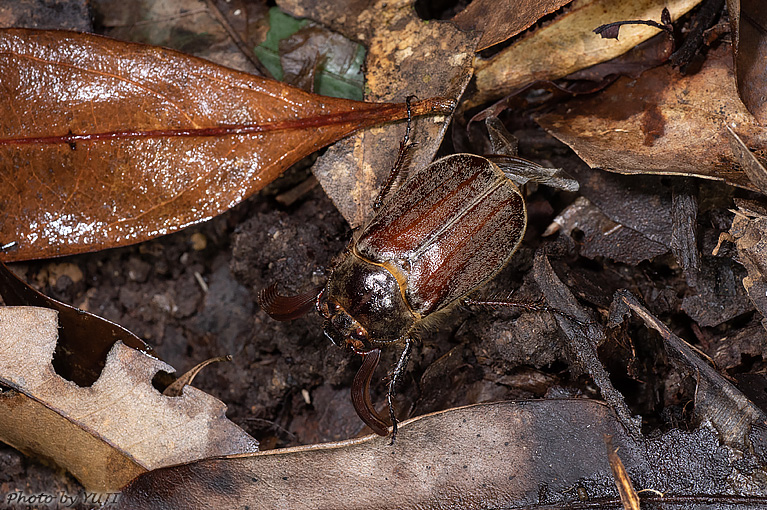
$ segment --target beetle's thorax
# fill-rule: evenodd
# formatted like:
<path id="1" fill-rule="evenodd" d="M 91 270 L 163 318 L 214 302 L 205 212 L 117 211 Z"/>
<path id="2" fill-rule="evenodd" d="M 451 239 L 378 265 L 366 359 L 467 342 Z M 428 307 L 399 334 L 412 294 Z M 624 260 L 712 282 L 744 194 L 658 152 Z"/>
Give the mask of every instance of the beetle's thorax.
<path id="1" fill-rule="evenodd" d="M 377 345 L 394 342 L 403 337 L 412 329 L 418 318 L 410 308 L 402 292 L 402 284 L 396 276 L 397 270 L 368 260 L 360 256 L 352 246 L 341 262 L 336 265 L 323 293 L 322 313 L 326 318 L 325 328 L 327 333 L 335 343 L 349 345 L 359 351 L 365 351 Z"/>

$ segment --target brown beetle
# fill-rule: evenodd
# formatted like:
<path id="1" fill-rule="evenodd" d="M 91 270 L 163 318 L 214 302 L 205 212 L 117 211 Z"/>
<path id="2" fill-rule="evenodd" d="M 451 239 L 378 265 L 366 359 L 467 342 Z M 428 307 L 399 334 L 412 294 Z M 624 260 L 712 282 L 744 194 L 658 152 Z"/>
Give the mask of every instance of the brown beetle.
<path id="1" fill-rule="evenodd" d="M 324 332 L 335 344 L 346 346 L 363 355 L 364 360 L 352 386 L 352 401 L 359 416 L 374 432 L 385 436 L 389 432 L 387 423 L 374 409 L 369 396 L 369 382 L 383 346 L 396 343 L 405 345 L 390 381 L 388 399 L 393 441 L 397 430 L 397 421 L 393 411 L 392 399 L 398 379 L 405 369 L 413 343 L 420 331 L 498 273 L 515 252 L 525 232 L 527 216 L 523 197 L 516 184 L 534 180 L 568 189 L 577 189 L 577 183 L 562 177 L 557 169 L 549 169 L 515 157 L 500 122 L 489 122 L 488 126 L 494 151 L 507 153 L 484 157 L 468 154 L 456 154 L 439 159 L 410 177 L 389 196 L 389 191 L 403 169 L 410 129 L 410 119 L 396 164 L 376 203 L 380 204 L 374 217 L 355 234 L 340 260 L 334 267 L 324 288 L 292 297 L 279 296 L 272 285 L 260 293 L 259 304 L 273 319 L 290 320 L 306 313 L 314 307 L 325 318 Z"/>

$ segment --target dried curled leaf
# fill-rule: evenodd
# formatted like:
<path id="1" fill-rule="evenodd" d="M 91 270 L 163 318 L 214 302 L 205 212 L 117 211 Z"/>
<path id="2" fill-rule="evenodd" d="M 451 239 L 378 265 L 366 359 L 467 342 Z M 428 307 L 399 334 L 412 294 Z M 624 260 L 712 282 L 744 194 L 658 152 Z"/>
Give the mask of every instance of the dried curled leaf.
<path id="1" fill-rule="evenodd" d="M 292 163 L 362 127 L 405 117 L 406 105 L 364 103 L 313 95 L 283 84 L 228 69 L 171 50 L 69 32 L 8 29 L 0 31 L 0 73 L 3 91 L 0 107 L 0 240 L 18 242 L 19 249 L 2 257 L 6 260 L 50 257 L 134 243 L 168 233 L 219 214 L 265 186 Z M 453 103 L 427 100 L 413 104 L 415 114 L 451 111 Z"/>
<path id="2" fill-rule="evenodd" d="M 693 75 L 681 75 L 667 65 L 647 71 L 637 81 L 623 77 L 596 97 L 572 100 L 552 111 L 535 118 L 546 130 L 570 146 L 590 166 L 625 174 L 646 174 L 685 175 L 720 180 L 740 187 L 755 188 L 744 171 L 738 168 L 739 159 L 733 156 L 727 129 L 729 125 L 751 149 L 767 148 L 767 130 L 758 125 L 740 100 L 735 84 L 730 47 L 723 45 L 709 53 L 700 71 Z"/>
<path id="3" fill-rule="evenodd" d="M 99 379 L 90 387 L 80 387 L 55 373 L 51 362 L 57 339 L 57 312 L 51 309 L 28 307 L 0 307 L 0 383 L 7 391 L 0 392 L 0 439 L 25 453 L 51 460 L 70 471 L 88 490 L 109 491 L 117 489 L 142 472 L 160 467 L 213 456 L 257 451 L 258 442 L 224 417 L 226 405 L 194 387 L 186 386 L 180 397 L 164 397 L 152 384 L 152 378 L 160 370 L 172 372 L 173 368 L 155 358 L 117 342 L 109 353 L 105 367 Z"/>
<path id="4" fill-rule="evenodd" d="M 549 24 L 524 36 L 507 48 L 487 60 L 478 60 L 476 66 L 477 94 L 469 100 L 467 107 L 478 106 L 488 101 L 505 96 L 534 81 L 556 79 L 621 55 L 658 33 L 659 29 L 650 26 L 632 25 L 623 27 L 619 41 L 603 39 L 592 31 L 599 26 L 620 20 L 660 20 L 661 12 L 664 7 L 668 8 L 672 20 L 676 20 L 698 4 L 700 0 L 675 0 L 671 1 L 649 0 L 637 0 L 630 2 L 619 0 L 594 0 L 588 2 L 578 3 L 568 12 L 560 16 Z"/>

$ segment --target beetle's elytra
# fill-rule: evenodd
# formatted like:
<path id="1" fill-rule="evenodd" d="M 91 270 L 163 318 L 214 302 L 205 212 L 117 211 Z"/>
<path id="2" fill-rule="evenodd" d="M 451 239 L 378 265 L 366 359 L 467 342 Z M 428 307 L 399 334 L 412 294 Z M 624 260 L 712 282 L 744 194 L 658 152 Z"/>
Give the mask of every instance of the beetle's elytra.
<path id="1" fill-rule="evenodd" d="M 356 233 L 322 289 L 293 297 L 278 296 L 273 285 L 261 292 L 259 301 L 263 309 L 276 320 L 290 320 L 315 308 L 325 318 L 324 332 L 335 344 L 347 346 L 365 357 L 352 388 L 352 398 L 356 412 L 377 434 L 388 435 L 387 422 L 377 414 L 369 399 L 369 381 L 383 345 L 396 343 L 405 345 L 389 386 L 389 406 L 393 438 L 397 423 L 391 405 L 391 398 L 398 378 L 404 370 L 412 344 L 421 329 L 499 272 L 516 250 L 525 232 L 527 218 L 523 195 L 511 179 L 513 171 L 523 167 L 529 175 L 540 169 L 549 171 L 546 183 L 557 178 L 550 170 L 512 156 L 493 156 L 505 166 L 503 170 L 490 159 L 470 154 L 455 154 L 438 160 L 411 176 L 385 200 L 373 218 Z M 398 160 L 398 166 L 404 159 L 406 135 Z M 395 166 L 393 176 L 401 169 Z"/>
<path id="2" fill-rule="evenodd" d="M 413 336 L 414 330 L 478 287 L 500 270 L 517 248 L 526 227 L 526 211 L 520 192 L 498 167 L 485 158 L 468 154 L 456 154 L 438 160 L 403 184 L 350 244 L 344 258 L 334 268 L 320 299 L 321 312 L 327 317 L 325 331 L 339 345 L 350 341 L 355 350 L 364 351 Z"/>

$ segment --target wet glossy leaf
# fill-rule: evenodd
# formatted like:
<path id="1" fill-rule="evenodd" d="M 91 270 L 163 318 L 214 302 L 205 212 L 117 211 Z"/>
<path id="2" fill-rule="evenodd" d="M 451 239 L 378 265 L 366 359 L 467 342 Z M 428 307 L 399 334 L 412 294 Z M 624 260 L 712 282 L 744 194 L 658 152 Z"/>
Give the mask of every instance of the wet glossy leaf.
<path id="1" fill-rule="evenodd" d="M 155 358 L 117 342 L 110 351 L 103 372 L 93 386 L 81 387 L 57 374 L 51 363 L 57 339 L 57 313 L 51 309 L 27 307 L 0 307 L 0 382 L 6 391 L 0 392 L 0 439 L 27 454 L 50 460 L 70 471 L 89 490 L 114 491 L 143 471 L 212 456 L 257 451 L 258 442 L 225 418 L 225 404 L 192 386 L 186 386 L 180 397 L 166 397 L 153 387 L 152 379 L 159 370 L 171 372 L 173 368 Z"/>
<path id="2" fill-rule="evenodd" d="M 292 163 L 355 130 L 405 116 L 405 105 L 363 103 L 312 95 L 286 85 L 231 70 L 169 50 L 82 34 L 8 29 L 0 32 L 0 73 L 4 92 L 0 104 L 0 239 L 18 242 L 19 249 L 3 257 L 8 260 L 56 256 L 134 243 L 168 233 L 219 214 L 265 186 Z M 426 101 L 415 104 L 416 114 L 450 110 L 450 105 Z"/>

